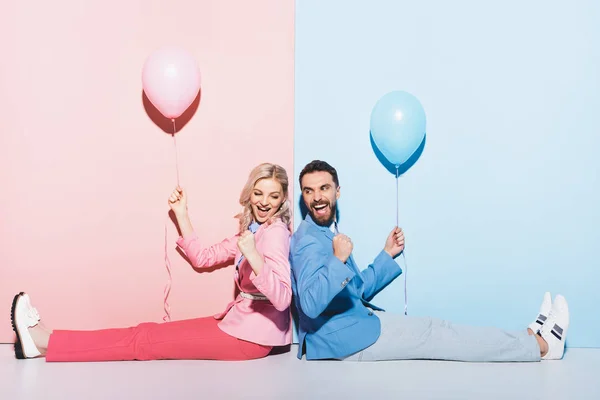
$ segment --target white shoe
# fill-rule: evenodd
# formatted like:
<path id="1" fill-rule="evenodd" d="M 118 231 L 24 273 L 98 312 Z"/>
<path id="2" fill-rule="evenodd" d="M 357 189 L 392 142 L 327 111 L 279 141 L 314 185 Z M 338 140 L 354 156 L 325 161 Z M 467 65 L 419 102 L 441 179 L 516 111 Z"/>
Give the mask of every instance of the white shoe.
<path id="1" fill-rule="evenodd" d="M 550 313 L 552 305 L 551 296 L 550 292 L 545 292 L 542 303 L 539 310 L 538 315 L 534 321 L 530 324 L 529 324 L 528 328 L 532 330 L 534 334 L 537 334 L 542 327 L 546 321 Z"/>
<path id="2" fill-rule="evenodd" d="M 33 358 L 41 355 L 32 338 L 29 332 L 29 328 L 37 325 L 40 320 L 37 310 L 31 306 L 29 296 L 22 292 L 14 297 L 11 310 L 12 327 L 17 337 L 14 347 L 16 358 L 20 359 Z"/>
<path id="3" fill-rule="evenodd" d="M 540 330 L 540 335 L 548 343 L 548 353 L 541 359 L 550 360 L 557 360 L 562 358 L 564 354 L 565 344 L 567 333 L 569 326 L 569 311 L 566 299 L 561 295 L 557 295 L 554 300 L 549 316 L 545 323 Z"/>

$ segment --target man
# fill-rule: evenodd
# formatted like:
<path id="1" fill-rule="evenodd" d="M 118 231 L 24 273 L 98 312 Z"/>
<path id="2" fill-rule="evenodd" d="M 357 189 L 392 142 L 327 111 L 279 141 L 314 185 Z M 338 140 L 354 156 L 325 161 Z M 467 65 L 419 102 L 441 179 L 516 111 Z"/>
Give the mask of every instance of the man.
<path id="1" fill-rule="evenodd" d="M 292 287 L 299 318 L 299 359 L 305 353 L 307 359 L 332 359 L 362 361 L 412 359 L 435 359 L 469 361 L 535 361 L 562 358 L 569 321 L 568 306 L 563 296 L 557 295 L 553 304 L 549 293 L 545 294 L 538 316 L 527 330 L 509 332 L 494 328 L 461 326 L 429 317 L 410 317 L 385 312 L 370 302 L 375 295 L 402 273 L 394 258 L 404 250 L 404 233 L 396 226 L 388 236 L 383 249 L 368 268 L 361 271 L 352 258 L 353 243 L 346 235 L 339 233 L 336 215 L 337 201 L 341 195 L 337 171 L 326 162 L 315 160 L 305 166 L 299 177 L 303 200 L 308 212 L 306 217 L 292 237 L 290 252 L 292 272 Z"/>

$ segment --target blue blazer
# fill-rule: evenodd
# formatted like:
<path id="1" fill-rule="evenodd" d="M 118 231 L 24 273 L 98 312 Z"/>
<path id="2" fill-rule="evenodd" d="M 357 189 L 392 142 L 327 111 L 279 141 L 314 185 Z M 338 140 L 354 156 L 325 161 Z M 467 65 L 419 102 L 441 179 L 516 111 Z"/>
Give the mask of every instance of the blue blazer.
<path id="1" fill-rule="evenodd" d="M 318 226 L 308 214 L 292 237 L 290 249 L 290 257 L 292 272 L 292 288 L 299 319 L 299 344 L 298 359 L 306 352 L 306 359 L 320 359 L 341 358 L 365 349 L 376 341 L 380 334 L 380 321 L 367 306 L 375 310 L 383 310 L 369 303 L 376 294 L 402 273 L 398 264 L 383 249 L 368 268 L 361 272 L 355 263 L 352 256 L 344 263 L 334 256 L 332 244 L 334 235 L 329 228 Z"/>

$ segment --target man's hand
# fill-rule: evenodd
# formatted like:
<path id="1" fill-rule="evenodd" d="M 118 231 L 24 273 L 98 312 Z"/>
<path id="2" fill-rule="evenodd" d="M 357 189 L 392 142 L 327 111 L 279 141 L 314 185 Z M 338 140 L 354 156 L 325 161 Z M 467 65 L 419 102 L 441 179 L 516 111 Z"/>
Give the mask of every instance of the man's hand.
<path id="1" fill-rule="evenodd" d="M 388 237 L 385 244 L 384 250 L 393 258 L 400 254 L 404 250 L 405 242 L 404 234 L 401 228 L 395 227 L 391 232 Z"/>
<path id="2" fill-rule="evenodd" d="M 338 259 L 344 263 L 346 262 L 353 250 L 353 245 L 351 239 L 347 236 L 343 234 L 337 234 L 333 239 L 333 248 L 334 254 Z"/>

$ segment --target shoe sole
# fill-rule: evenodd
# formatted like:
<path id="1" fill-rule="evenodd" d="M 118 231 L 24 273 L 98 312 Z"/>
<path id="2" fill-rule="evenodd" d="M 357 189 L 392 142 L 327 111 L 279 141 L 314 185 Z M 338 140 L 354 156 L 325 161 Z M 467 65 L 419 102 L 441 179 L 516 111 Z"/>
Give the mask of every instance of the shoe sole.
<path id="1" fill-rule="evenodd" d="M 14 345 L 14 349 L 15 355 L 17 359 L 26 359 L 23 350 L 21 340 L 15 321 L 15 310 L 18 299 L 25 293 L 21 292 L 15 296 L 12 303 L 11 312 L 11 322 L 14 333 L 15 332 L 17 339 Z"/>

